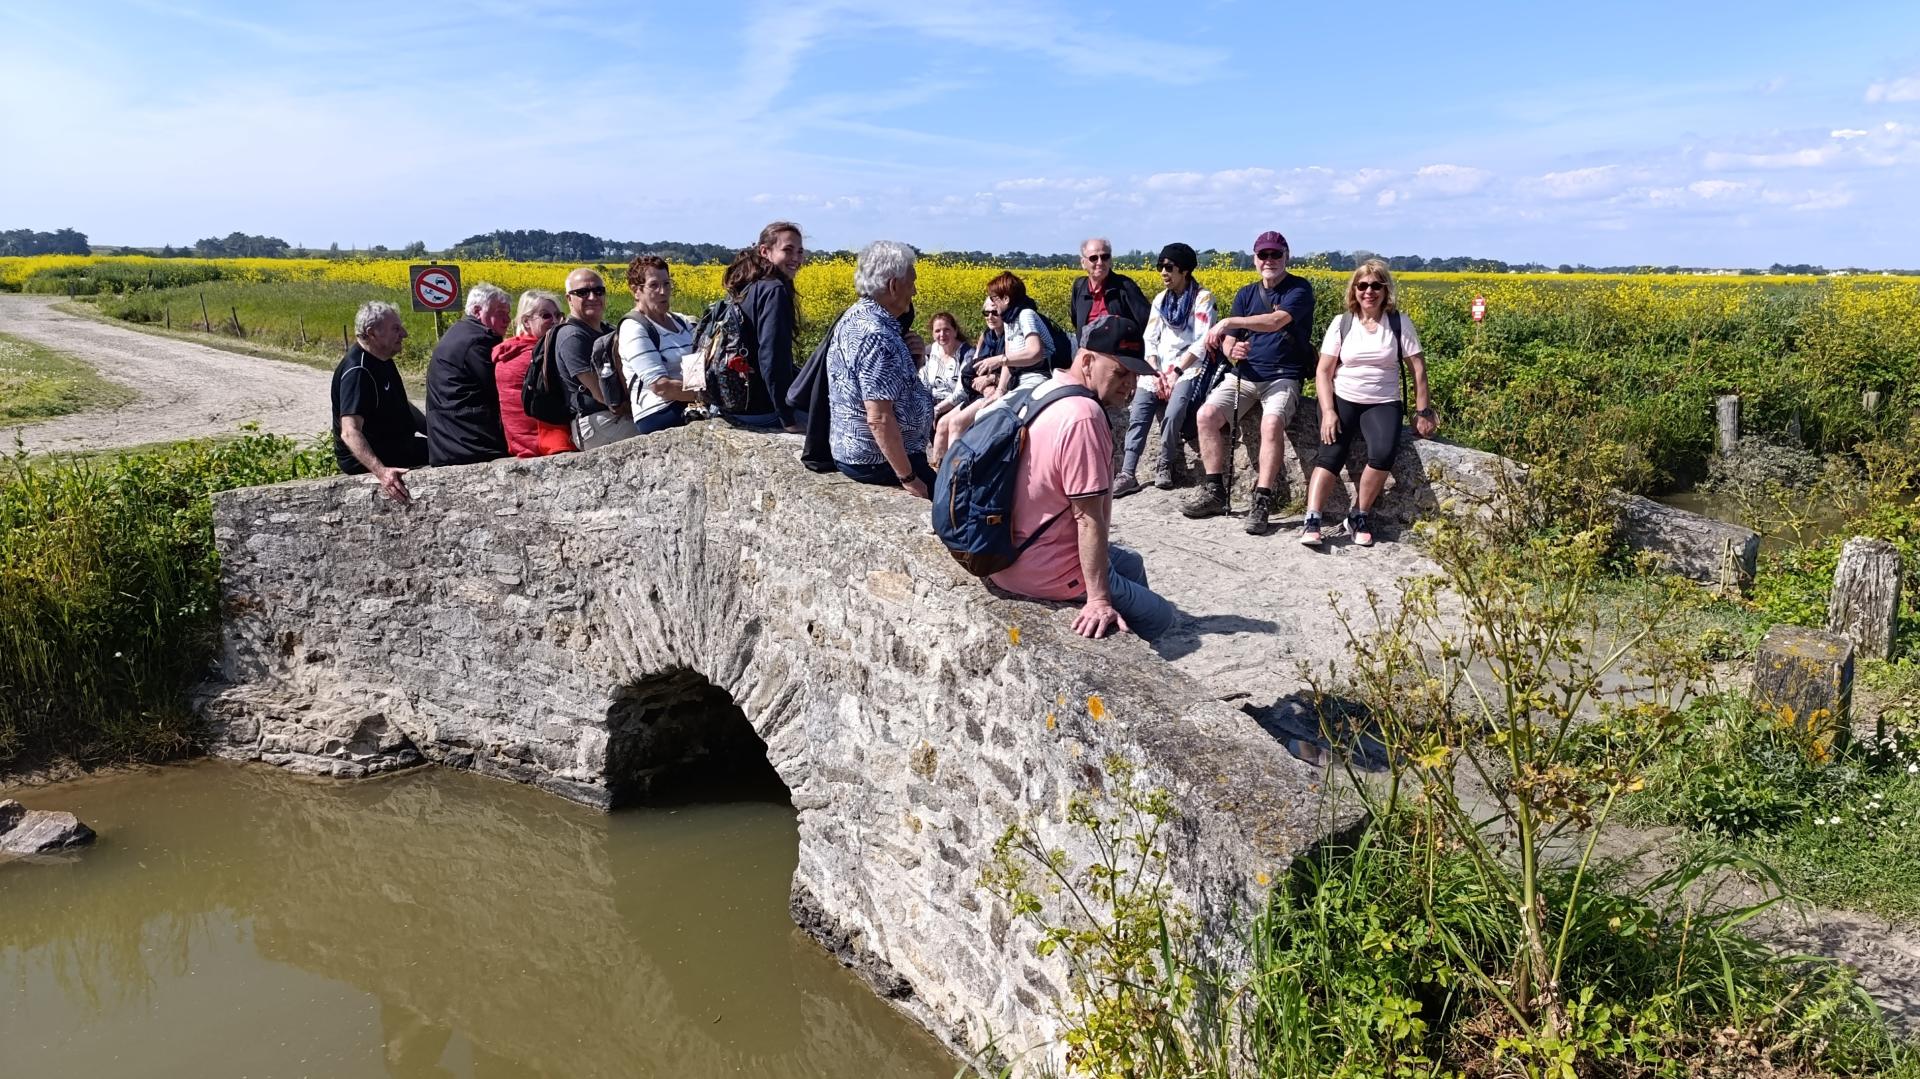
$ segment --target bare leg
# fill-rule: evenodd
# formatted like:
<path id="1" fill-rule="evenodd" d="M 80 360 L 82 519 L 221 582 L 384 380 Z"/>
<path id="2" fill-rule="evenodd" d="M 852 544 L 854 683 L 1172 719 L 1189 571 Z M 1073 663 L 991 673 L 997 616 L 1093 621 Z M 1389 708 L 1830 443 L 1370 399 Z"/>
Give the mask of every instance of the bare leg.
<path id="1" fill-rule="evenodd" d="M 1280 416 L 1264 416 L 1261 425 L 1261 443 L 1258 485 L 1270 491 L 1277 491 L 1279 478 L 1283 473 L 1287 439 L 1287 426 Z"/>
<path id="2" fill-rule="evenodd" d="M 1310 479 L 1306 513 L 1319 513 L 1324 506 L 1329 492 L 1338 479 L 1335 473 L 1323 468 L 1316 466 Z"/>
<path id="3" fill-rule="evenodd" d="M 1205 472 L 1209 475 L 1219 475 L 1226 471 L 1228 459 L 1227 425 L 1233 421 L 1226 410 L 1212 405 L 1202 405 L 1198 414 L 1198 423 L 1201 454 Z"/>
<path id="4" fill-rule="evenodd" d="M 1363 472 L 1358 486 L 1357 509 L 1362 512 L 1369 512 L 1384 488 L 1389 472 L 1367 465 Z"/>

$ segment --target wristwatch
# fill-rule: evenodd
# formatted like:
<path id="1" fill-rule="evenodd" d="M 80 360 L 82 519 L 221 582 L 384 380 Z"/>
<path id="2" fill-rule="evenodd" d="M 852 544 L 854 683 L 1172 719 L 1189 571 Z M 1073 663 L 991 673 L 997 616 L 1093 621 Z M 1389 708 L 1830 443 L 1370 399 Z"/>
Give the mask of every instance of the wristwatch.
<path id="1" fill-rule="evenodd" d="M 1420 409 L 1415 412 L 1416 418 L 1434 419 L 1436 414 L 1433 408 L 1429 407 L 1428 408 Z"/>

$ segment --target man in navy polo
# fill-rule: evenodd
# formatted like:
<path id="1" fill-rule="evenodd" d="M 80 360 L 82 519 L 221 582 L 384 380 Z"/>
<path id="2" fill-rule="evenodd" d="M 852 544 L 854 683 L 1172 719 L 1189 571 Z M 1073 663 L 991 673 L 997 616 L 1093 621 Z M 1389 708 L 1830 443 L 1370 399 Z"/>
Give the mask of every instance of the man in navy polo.
<path id="1" fill-rule="evenodd" d="M 1288 426 L 1300 399 L 1303 382 L 1314 370 L 1315 360 L 1309 338 L 1313 322 L 1314 294 L 1308 281 L 1288 271 L 1289 247 L 1282 233 L 1271 230 L 1261 233 L 1252 246 L 1261 279 L 1242 288 L 1235 297 L 1229 317 L 1217 321 L 1207 335 L 1207 346 L 1221 351 L 1232 366 L 1200 408 L 1197 422 L 1206 477 L 1200 489 L 1181 509 L 1188 518 L 1219 516 L 1229 508 L 1225 473 L 1231 458 L 1227 429 L 1257 402 L 1263 411 L 1257 485 L 1245 524 L 1247 534 L 1267 532 L 1283 463 Z"/>

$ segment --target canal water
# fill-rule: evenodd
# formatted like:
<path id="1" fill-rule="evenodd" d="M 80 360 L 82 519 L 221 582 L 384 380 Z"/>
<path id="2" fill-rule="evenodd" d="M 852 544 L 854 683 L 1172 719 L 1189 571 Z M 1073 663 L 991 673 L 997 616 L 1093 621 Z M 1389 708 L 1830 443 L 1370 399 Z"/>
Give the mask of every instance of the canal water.
<path id="1" fill-rule="evenodd" d="M 0 1074 L 9 1079 L 82 1076 L 366 1076 L 953 1077 L 958 1066 L 934 1039 L 892 1010 L 793 926 L 786 909 L 798 838 L 792 809 L 770 800 L 596 813 L 530 789 L 440 768 L 345 785 L 304 780 L 268 768 L 204 762 L 18 792 L 30 808 L 68 808 L 100 831 L 98 846 L 55 864 L 0 865 Z"/>

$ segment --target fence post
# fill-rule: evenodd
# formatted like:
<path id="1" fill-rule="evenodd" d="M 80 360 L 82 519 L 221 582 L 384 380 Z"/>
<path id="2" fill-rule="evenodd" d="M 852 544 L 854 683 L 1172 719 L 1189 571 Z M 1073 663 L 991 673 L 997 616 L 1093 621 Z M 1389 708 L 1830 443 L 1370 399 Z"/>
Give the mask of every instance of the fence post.
<path id="1" fill-rule="evenodd" d="M 307 337 L 304 328 L 304 314 L 298 315 L 298 324 L 299 342 L 300 346 L 304 348 L 307 344 Z"/>
<path id="2" fill-rule="evenodd" d="M 203 327 L 208 332 L 212 332 L 213 329 L 208 310 L 204 292 L 200 292 L 199 297 L 203 312 Z"/>
<path id="3" fill-rule="evenodd" d="M 1718 432 L 1718 451 L 1724 455 L 1736 452 L 1739 439 L 1741 400 L 1738 395 L 1724 395 L 1717 398 L 1716 405 L 1716 416 Z"/>
<path id="4" fill-rule="evenodd" d="M 170 304 L 164 305 L 165 317 L 165 324 L 167 329 L 171 330 L 171 315 Z"/>
<path id="5" fill-rule="evenodd" d="M 1856 536 L 1845 542 L 1832 585 L 1827 625 L 1830 632 L 1850 638 L 1862 654 L 1877 660 L 1891 657 L 1899 602 L 1901 557 L 1898 549 L 1887 540 Z"/>
<path id="6" fill-rule="evenodd" d="M 237 314 L 237 305 L 230 308 L 234 333 L 236 337 L 244 337 L 245 334 Z"/>

